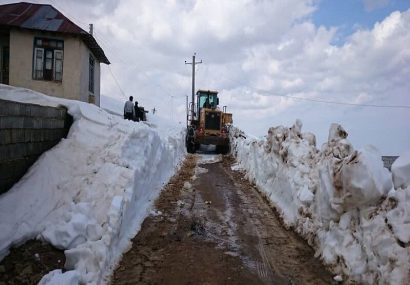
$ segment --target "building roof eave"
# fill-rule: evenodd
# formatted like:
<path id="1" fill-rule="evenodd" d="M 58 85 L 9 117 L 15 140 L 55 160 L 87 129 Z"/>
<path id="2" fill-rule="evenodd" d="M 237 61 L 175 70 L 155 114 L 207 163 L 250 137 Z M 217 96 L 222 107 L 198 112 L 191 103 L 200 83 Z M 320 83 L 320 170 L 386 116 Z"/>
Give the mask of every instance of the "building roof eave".
<path id="1" fill-rule="evenodd" d="M 57 33 L 63 35 L 75 35 L 79 36 L 98 60 L 103 63 L 110 64 L 110 63 L 103 50 L 92 35 L 74 23 L 51 5 L 47 4 L 39 4 L 24 2 L 16 3 L 0 5 L 0 28 L 15 28 L 36 31 Z"/>
<path id="2" fill-rule="evenodd" d="M 92 35 L 88 33 L 83 33 L 85 34 L 81 34 L 81 37 L 84 42 L 87 46 L 93 53 L 96 58 L 102 63 L 109 65 L 110 63 L 103 50 L 99 45 L 95 39 Z"/>

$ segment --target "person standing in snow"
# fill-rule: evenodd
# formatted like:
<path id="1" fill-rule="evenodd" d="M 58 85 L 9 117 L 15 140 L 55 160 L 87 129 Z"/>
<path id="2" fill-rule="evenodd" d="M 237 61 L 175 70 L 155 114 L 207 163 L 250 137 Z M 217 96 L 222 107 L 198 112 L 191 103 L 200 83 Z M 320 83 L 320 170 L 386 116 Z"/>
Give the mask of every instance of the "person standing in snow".
<path id="1" fill-rule="evenodd" d="M 141 119 L 141 114 L 140 116 L 141 111 L 138 105 L 138 103 L 136 100 L 134 107 L 136 121 L 139 122 Z"/>
<path id="2" fill-rule="evenodd" d="M 130 120 L 134 120 L 133 119 L 135 115 L 135 112 L 133 102 L 133 96 L 130 96 L 128 101 L 125 103 L 124 110 L 124 119 Z"/>

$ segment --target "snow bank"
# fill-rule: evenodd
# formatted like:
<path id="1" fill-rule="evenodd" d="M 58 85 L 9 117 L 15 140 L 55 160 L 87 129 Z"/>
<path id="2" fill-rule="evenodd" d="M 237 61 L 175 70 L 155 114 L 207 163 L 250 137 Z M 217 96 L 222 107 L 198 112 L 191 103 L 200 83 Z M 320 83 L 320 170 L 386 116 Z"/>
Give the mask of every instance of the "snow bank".
<path id="1" fill-rule="evenodd" d="M 52 106 L 64 105 L 74 118 L 74 122 L 66 139 L 42 155 L 21 180 L 8 192 L 0 196 L 0 259 L 5 256 L 11 246 L 22 243 L 29 239 L 40 238 L 48 241 L 57 247 L 65 250 L 67 272 L 52 271 L 39 284 L 102 284 L 107 282 L 109 275 L 123 253 L 130 244 L 130 240 L 138 231 L 143 220 L 150 212 L 152 204 L 163 186 L 175 172 L 185 153 L 184 142 L 184 132 L 181 127 L 168 124 L 156 116 L 149 123 L 125 121 L 119 116 L 109 114 L 96 106 L 80 102 L 49 97 L 29 90 L 0 85 L 0 98 L 23 102 Z"/>
<path id="2" fill-rule="evenodd" d="M 393 182 L 396 189 L 399 188 L 405 188 L 410 186 L 410 151 L 408 152 L 407 152 L 401 156 L 394 162 L 392 166 Z"/>
<path id="3" fill-rule="evenodd" d="M 233 127 L 230 131 L 232 151 L 238 162 L 239 167 L 246 171 L 246 177 L 258 187 L 263 194 L 267 196 L 282 218 L 286 226 L 293 229 L 307 240 L 316 249 L 316 254 L 338 274 L 364 284 L 409 284 L 410 268 L 410 189 L 409 185 L 410 169 L 410 158 L 408 154 L 399 158 L 392 167 L 393 177 L 389 171 L 383 167 L 381 156 L 372 145 L 356 151 L 347 139 L 348 134 L 340 125 L 334 124 L 330 127 L 328 142 L 323 145 L 320 151 L 316 148 L 316 139 L 312 133 L 302 133 L 302 123 L 298 120 L 290 129 L 282 126 L 270 128 L 265 139 L 249 139 L 242 131 Z"/>

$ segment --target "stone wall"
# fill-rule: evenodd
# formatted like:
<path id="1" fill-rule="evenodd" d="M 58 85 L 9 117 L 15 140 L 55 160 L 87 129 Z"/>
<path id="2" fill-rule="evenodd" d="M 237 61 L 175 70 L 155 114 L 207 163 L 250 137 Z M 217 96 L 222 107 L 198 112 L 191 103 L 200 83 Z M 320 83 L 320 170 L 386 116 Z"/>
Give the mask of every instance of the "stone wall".
<path id="1" fill-rule="evenodd" d="M 5 192 L 11 188 L 26 172 L 30 166 L 34 163 L 41 154 L 56 145 L 62 138 L 66 137 L 72 122 L 72 117 L 68 114 L 66 109 L 62 107 L 57 108 L 41 106 L 32 104 L 27 104 L 4 100 L 0 100 L 0 194 Z"/>

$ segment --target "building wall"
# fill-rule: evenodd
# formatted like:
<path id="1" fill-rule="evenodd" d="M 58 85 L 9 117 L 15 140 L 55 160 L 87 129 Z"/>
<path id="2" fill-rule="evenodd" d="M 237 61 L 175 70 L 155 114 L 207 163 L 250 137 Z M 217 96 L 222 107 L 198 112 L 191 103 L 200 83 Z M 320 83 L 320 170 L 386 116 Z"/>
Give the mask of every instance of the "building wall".
<path id="1" fill-rule="evenodd" d="M 71 125 L 72 119 L 65 108 L 60 108 L 48 107 L 31 104 L 27 104 L 3 100 L 0 100 L 0 194 L 6 191 L 24 175 L 27 170 L 37 159 L 41 154 L 56 145 L 62 138 L 66 136 Z"/>
<path id="2" fill-rule="evenodd" d="M 80 85 L 80 92 L 81 96 L 80 100 L 86 102 L 90 101 L 89 100 L 88 87 L 88 70 L 89 66 L 88 59 L 88 50 L 85 44 L 82 44 L 80 47 L 81 53 L 80 51 L 81 58 L 80 60 L 81 64 L 81 68 Z"/>
<path id="3" fill-rule="evenodd" d="M 81 50 L 81 68 L 80 89 L 81 99 L 79 100 L 86 102 L 90 102 L 90 95 L 94 96 L 95 104 L 100 107 L 100 62 L 93 56 L 95 60 L 94 81 L 94 93 L 90 93 L 88 87 L 89 89 L 89 57 L 91 52 L 86 45 L 82 41 Z"/>
<path id="4" fill-rule="evenodd" d="M 99 106 L 100 106 L 100 97 L 101 75 L 101 66 L 100 62 L 96 59 L 95 62 L 96 63 L 95 68 L 95 91 L 94 93 L 96 97 L 96 105 Z"/>
<path id="5" fill-rule="evenodd" d="M 10 85 L 32 89 L 52 96 L 89 102 L 88 97 L 88 58 L 89 50 L 82 40 L 77 37 L 69 36 L 54 35 L 47 33 L 17 30 L 11 30 L 10 35 Z M 37 80 L 32 80 L 33 58 L 33 53 L 34 37 L 49 37 L 64 40 L 63 80 L 60 82 Z M 99 102 L 99 80 L 98 82 L 98 104 Z"/>

